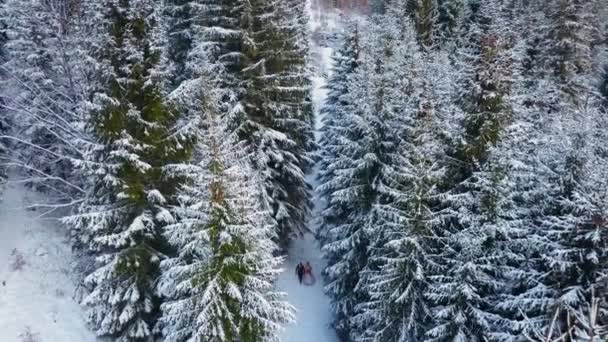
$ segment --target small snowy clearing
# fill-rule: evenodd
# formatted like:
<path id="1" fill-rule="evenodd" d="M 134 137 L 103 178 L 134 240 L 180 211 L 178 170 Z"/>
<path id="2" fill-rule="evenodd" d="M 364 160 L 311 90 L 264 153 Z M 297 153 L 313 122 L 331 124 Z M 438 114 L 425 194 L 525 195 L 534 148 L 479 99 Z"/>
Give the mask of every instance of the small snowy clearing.
<path id="1" fill-rule="evenodd" d="M 35 218 L 40 213 L 24 209 L 30 202 L 23 197 L 35 198 L 34 194 L 17 185 L 10 185 L 4 191 L 0 208 L 0 260 L 5 260 L 0 265 L 0 342 L 91 342 L 96 340 L 94 336 L 85 326 L 82 309 L 74 298 L 75 288 L 70 268 L 73 259 L 65 232 L 56 222 Z"/>

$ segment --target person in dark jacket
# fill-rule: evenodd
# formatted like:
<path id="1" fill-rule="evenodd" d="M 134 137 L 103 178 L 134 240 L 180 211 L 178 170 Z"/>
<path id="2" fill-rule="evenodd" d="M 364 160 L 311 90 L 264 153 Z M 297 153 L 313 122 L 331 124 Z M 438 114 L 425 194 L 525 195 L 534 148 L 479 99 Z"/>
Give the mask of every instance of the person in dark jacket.
<path id="1" fill-rule="evenodd" d="M 298 277 L 300 284 L 302 284 L 302 282 L 304 274 L 304 266 L 301 261 L 296 267 L 295 272 L 296 270 L 296 274 Z"/>

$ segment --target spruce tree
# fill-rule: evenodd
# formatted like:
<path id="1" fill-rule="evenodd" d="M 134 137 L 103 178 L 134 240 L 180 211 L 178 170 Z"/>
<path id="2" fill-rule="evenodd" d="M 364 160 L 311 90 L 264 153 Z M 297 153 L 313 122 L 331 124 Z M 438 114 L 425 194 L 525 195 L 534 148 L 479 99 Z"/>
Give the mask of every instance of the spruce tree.
<path id="1" fill-rule="evenodd" d="M 516 8 L 517 18 L 513 26 L 516 31 L 516 41 L 513 51 L 513 85 L 511 94 L 508 98 L 512 111 L 511 118 L 502 135 L 501 140 L 492 153 L 500 159 L 500 164 L 504 177 L 502 203 L 509 209 L 503 212 L 502 230 L 506 235 L 511 256 L 504 265 L 504 273 L 507 280 L 506 286 L 496 306 L 504 319 L 501 324 L 501 331 L 517 336 L 514 341 L 527 341 L 527 336 L 531 336 L 531 330 L 540 328 L 551 317 L 547 315 L 555 292 L 542 281 L 547 274 L 542 268 L 542 255 L 551 249 L 551 244 L 539 223 L 542 219 L 546 203 L 550 201 L 549 195 L 554 191 L 548 177 L 544 162 L 556 156 L 548 156 L 550 118 L 552 103 L 552 87 L 547 77 L 543 62 L 538 53 L 538 41 L 541 35 L 538 13 L 533 5 L 527 4 Z"/>
<path id="2" fill-rule="evenodd" d="M 6 99 L 0 96 L 0 136 L 8 135 L 12 127 L 11 119 L 9 121 L 9 116 L 5 107 Z M 0 20 L 0 63 L 3 63 L 6 57 L 5 45 L 7 41 L 6 30 L 7 25 L 6 18 L 1 17 Z M 0 161 L 8 159 L 10 142 L 3 138 L 0 138 Z M 7 171 L 4 166 L 0 166 L 0 184 L 4 183 L 7 177 Z M 4 79 L 7 77 L 6 72 L 0 70 L 0 78 Z M 4 1 L 0 1 L 0 9 L 4 11 Z"/>
<path id="3" fill-rule="evenodd" d="M 470 7 L 469 0 L 438 0 L 438 13 L 437 24 L 440 29 L 439 34 L 443 41 L 450 42 L 458 38 L 459 27 L 469 19 L 470 11 Z"/>
<path id="4" fill-rule="evenodd" d="M 0 161 L 8 160 L 10 156 L 10 152 L 9 147 L 10 149 L 9 141 L 0 138 Z M 0 135 L 5 135 L 9 133 L 11 129 L 11 122 L 8 118 L 8 115 L 2 115 L 0 118 Z M 5 166 L 0 166 L 0 186 L 3 185 L 7 178 L 7 170 Z"/>
<path id="5" fill-rule="evenodd" d="M 320 153 L 318 180 L 321 185 L 317 190 L 325 200 L 329 200 L 335 188 L 333 181 L 340 166 L 334 162 L 344 151 L 343 144 L 349 123 L 349 112 L 352 108 L 350 104 L 350 89 L 349 84 L 358 66 L 360 33 L 359 29 L 360 24 L 355 21 L 349 21 L 345 25 L 340 48 L 333 53 L 333 72 L 327 83 L 328 95 L 320 111 L 322 118 L 321 136 L 319 141 Z M 322 244 L 328 241 L 330 231 L 349 215 L 342 207 L 333 203 L 328 203 L 321 214 L 322 223 L 317 233 L 317 237 Z"/>
<path id="6" fill-rule="evenodd" d="M 361 340 L 390 341 L 422 341 L 427 330 L 433 326 L 431 304 L 427 297 L 431 277 L 445 270 L 434 260 L 441 242 L 441 233 L 438 229 L 444 213 L 439 212 L 437 205 L 441 196 L 441 181 L 444 175 L 446 163 L 445 156 L 449 133 L 454 128 L 449 125 L 455 121 L 458 111 L 449 101 L 455 92 L 452 75 L 443 64 L 447 62 L 447 56 L 440 54 L 421 54 L 415 42 L 415 32 L 411 26 L 404 35 L 402 46 L 394 56 L 394 71 L 404 79 L 401 91 L 409 94 L 406 103 L 398 108 L 404 118 L 400 131 L 400 139 L 395 160 L 390 169 L 387 183 L 383 184 L 381 192 L 387 200 L 385 204 L 377 203 L 375 212 L 379 219 L 371 236 L 379 236 L 370 248 L 370 274 L 363 277 L 361 284 L 370 294 L 371 300 L 359 306 L 357 318 L 367 327 Z M 406 65 L 398 65 L 402 60 L 409 60 Z"/>
<path id="7" fill-rule="evenodd" d="M 307 20 L 304 1 L 286 1 L 276 2 L 265 0 L 245 1 L 239 0 L 199 1 L 194 5 L 196 44 L 191 54 L 210 62 L 205 67 L 220 75 L 221 108 L 220 113 L 230 124 L 231 129 L 239 132 L 240 139 L 246 141 L 246 148 L 256 171 L 262 175 L 265 189 L 260 200 L 272 208 L 277 226 L 277 240 L 282 248 L 286 247 L 293 233 L 306 232 L 307 217 L 311 207 L 309 186 L 304 179 L 312 164 L 311 153 L 314 148 L 312 129 L 313 124 L 310 75 L 306 65 L 308 57 Z M 195 71 L 199 66 L 193 63 L 192 67 Z"/>
<path id="8" fill-rule="evenodd" d="M 417 0 L 416 13 L 416 27 L 421 45 L 426 48 L 432 48 L 436 43 L 438 36 L 438 7 L 437 0 Z"/>
<path id="9" fill-rule="evenodd" d="M 243 69 L 247 64 L 246 54 L 250 41 L 244 30 L 247 24 L 250 8 L 247 1 L 237 0 L 197 0 L 190 2 L 193 24 L 193 46 L 189 56 L 192 61 L 187 65 L 192 71 L 198 74 L 206 72 L 203 68 L 216 74 L 221 82 L 217 90 L 221 99 L 220 113 L 230 124 L 231 129 L 238 130 L 245 118 L 244 108 L 242 104 L 245 88 Z M 199 60 L 205 63 L 195 62 Z"/>
<path id="10" fill-rule="evenodd" d="M 545 76 L 550 85 L 545 102 L 550 105 L 545 125 L 547 137 L 540 159 L 543 173 L 544 197 L 542 213 L 536 220 L 539 232 L 546 240 L 537 265 L 537 271 L 545 276 L 539 279 L 543 290 L 544 315 L 539 316 L 537 328 L 547 334 L 561 333 L 568 328 L 568 310 L 578 311 L 590 304 L 592 287 L 598 283 L 589 279 L 596 271 L 594 261 L 583 256 L 594 254 L 598 247 L 595 242 L 588 244 L 585 237 L 585 227 L 592 229 L 594 223 L 589 223 L 594 210 L 589 207 L 582 209 L 575 204 L 578 190 L 588 178 L 585 170 L 590 160 L 601 162 L 602 154 L 599 150 L 591 151 L 586 146 L 596 133 L 592 133 L 602 124 L 602 120 L 596 119 L 599 105 L 594 90 L 591 74 L 591 66 L 595 53 L 592 42 L 593 30 L 590 24 L 595 21 L 591 2 L 557 1 L 553 7 L 547 8 L 549 21 L 547 25 L 550 29 L 544 39 L 549 42 L 550 50 L 539 55 L 551 72 Z M 601 196 L 597 190 L 586 190 L 590 196 Z M 551 320 L 555 312 L 560 312 L 556 324 Z M 580 277 L 573 276 L 571 272 L 579 272 L 585 268 Z M 587 120 L 595 121 L 596 127 L 590 127 Z M 580 130 L 583 126 L 590 130 L 584 134 Z M 531 293 L 538 298 L 538 294 Z"/>
<path id="11" fill-rule="evenodd" d="M 605 237 L 601 228 L 603 220 L 603 187 L 595 178 L 600 172 L 600 165 L 604 163 L 605 153 L 591 141 L 603 135 L 605 121 L 599 117 L 597 108 L 591 106 L 577 111 L 565 112 L 561 119 L 567 130 L 552 136 L 551 152 L 553 156 L 552 173 L 547 179 L 552 186 L 539 226 L 548 240 L 539 269 L 546 273 L 542 280 L 544 286 L 551 289 L 551 296 L 548 298 L 544 324 L 541 331 L 554 334 L 561 333 L 567 330 L 569 326 L 568 314 L 573 311 L 578 312 L 591 305 L 592 293 L 595 287 L 604 288 L 604 272 Z M 552 323 L 551 317 L 556 312 L 560 313 L 556 323 Z M 559 135 L 560 142 L 555 141 Z"/>
<path id="12" fill-rule="evenodd" d="M 304 33 L 306 29 L 302 18 L 306 18 L 303 2 L 297 1 L 272 2 L 265 0 L 254 0 L 244 15 L 245 52 L 246 64 L 242 70 L 245 93 L 242 100 L 244 119 L 239 127 L 240 137 L 247 142 L 254 168 L 262 175 L 265 188 L 262 201 L 270 205 L 277 225 L 277 238 L 281 247 L 286 247 L 292 234 L 305 232 L 308 215 L 311 207 L 310 188 L 305 179 L 306 174 L 312 166 L 312 160 L 309 154 L 315 148 L 312 132 L 313 118 L 311 98 L 311 84 L 306 65 L 308 50 L 308 44 Z"/>
<path id="13" fill-rule="evenodd" d="M 395 108 L 403 104 L 403 97 L 399 90 L 400 75 L 391 68 L 389 61 L 401 41 L 400 22 L 392 17 L 379 16 L 362 31 L 360 42 L 361 53 L 355 73 L 348 78 L 348 94 L 345 98 L 346 107 L 340 124 L 340 139 L 332 149 L 333 160 L 329 162 L 327 167 L 332 173 L 331 178 L 324 181 L 320 187 L 326 197 L 327 206 L 324 210 L 324 219 L 333 220 L 325 230 L 323 253 L 329 264 L 324 273 L 327 281 L 327 290 L 332 300 L 332 306 L 336 315 L 335 326 L 342 338 L 356 339 L 363 325 L 353 320 L 357 305 L 368 302 L 367 294 L 361 283 L 362 271 L 368 267 L 369 247 L 378 222 L 374 213 L 374 205 L 382 201 L 380 189 L 387 182 L 388 171 L 394 159 L 399 137 L 398 132 L 400 124 Z M 390 19 L 390 25 L 380 25 L 381 20 Z M 331 217 L 340 213 L 345 213 L 340 217 Z M 402 64 L 409 63 L 405 59 Z"/>
<path id="14" fill-rule="evenodd" d="M 593 50 L 592 43 L 595 29 L 591 25 L 597 21 L 593 13 L 592 1 L 562 0 L 554 0 L 551 5 L 546 8 L 547 16 L 550 20 L 547 35 L 549 46 L 547 57 L 547 67 L 552 69 L 560 88 L 560 97 L 564 101 L 577 105 L 586 98 L 586 94 L 592 86 L 588 74 L 592 66 Z"/>
<path id="15" fill-rule="evenodd" d="M 428 340 L 437 341 L 459 340 L 478 341 L 497 338 L 502 333 L 499 328 L 500 318 L 496 313 L 495 304 L 504 287 L 502 264 L 509 255 L 507 247 L 509 242 L 503 227 L 505 207 L 504 172 L 499 157 L 493 154 L 493 148 L 499 141 L 510 118 L 510 111 L 507 96 L 510 92 L 511 58 L 509 37 L 502 22 L 504 8 L 498 2 L 489 1 L 482 4 L 478 17 L 470 29 L 469 42 L 462 47 L 469 52 L 460 55 L 467 59 L 474 55 L 474 60 L 459 65 L 473 67 L 463 73 L 469 85 L 464 88 L 466 97 L 462 103 L 464 113 L 462 140 L 457 150 L 455 167 L 460 171 L 448 174 L 448 193 L 443 199 L 447 218 L 443 220 L 443 233 L 446 238 L 442 253 L 436 263 L 447 266 L 447 270 L 433 277 L 428 296 L 435 303 L 434 318 L 435 327 L 427 332 Z"/>
<path id="16" fill-rule="evenodd" d="M 100 38 L 102 48 L 95 57 L 98 62 L 98 87 L 92 101 L 89 127 L 95 139 L 87 151 L 86 158 L 80 165 L 88 178 L 88 194 L 76 215 L 66 218 L 65 222 L 73 227 L 76 235 L 96 257 L 95 270 L 85 278 L 85 285 L 91 290 L 82 303 L 89 308 L 88 319 L 98 336 L 110 337 L 118 341 L 152 341 L 153 327 L 159 304 L 155 289 L 155 283 L 159 274 L 159 263 L 167 246 L 162 236 L 163 228 L 172 219 L 167 207 L 174 201 L 173 196 L 179 178 L 167 171 L 166 166 L 187 160 L 191 153 L 191 138 L 175 131 L 178 115 L 164 104 L 159 80 L 155 77 L 161 49 L 153 44 L 152 34 L 159 23 L 155 1 L 122 1 L 106 0 L 103 5 L 99 24 L 106 30 Z"/>
<path id="17" fill-rule="evenodd" d="M 273 234 L 272 216 L 263 207 L 259 201 L 261 187 L 243 152 L 242 143 L 237 143 L 237 137 L 227 129 L 221 117 L 204 113 L 205 119 L 199 135 L 198 152 L 200 161 L 187 169 L 188 182 L 180 188 L 178 196 L 180 205 L 174 209 L 176 222 L 167 228 L 167 236 L 171 244 L 177 248 L 179 254 L 162 262 L 164 272 L 159 288 L 169 298 L 163 305 L 159 327 L 166 341 L 251 341 L 278 341 L 277 333 L 283 325 L 294 320 L 293 310 L 273 288 L 283 259 L 272 256 L 278 247 L 271 240 Z"/>
<path id="18" fill-rule="evenodd" d="M 171 91 L 177 88 L 186 80 L 190 79 L 190 69 L 188 65 L 189 57 L 194 47 L 196 35 L 195 32 L 196 17 L 195 13 L 196 5 L 199 1 L 195 0 L 169 0 L 164 3 L 163 12 L 163 25 L 162 29 L 163 33 L 166 37 L 165 52 L 166 63 L 168 64 L 168 90 Z"/>
<path id="19" fill-rule="evenodd" d="M 0 135 L 6 135 L 10 130 L 11 124 L 5 109 L 4 106 L 6 99 L 0 97 Z M 7 25 L 6 18 L 2 17 L 0 19 L 0 63 L 3 63 L 6 57 L 5 45 L 7 41 L 6 29 Z M 9 145 L 6 139 L 0 138 L 0 160 L 7 159 L 9 153 L 8 149 Z M 4 165 L 0 169 L 0 183 L 3 183 L 6 178 L 6 171 Z M 7 77 L 6 72 L 0 70 L 0 76 L 3 80 Z M 0 1 L 0 10 L 4 11 L 5 1 Z"/>

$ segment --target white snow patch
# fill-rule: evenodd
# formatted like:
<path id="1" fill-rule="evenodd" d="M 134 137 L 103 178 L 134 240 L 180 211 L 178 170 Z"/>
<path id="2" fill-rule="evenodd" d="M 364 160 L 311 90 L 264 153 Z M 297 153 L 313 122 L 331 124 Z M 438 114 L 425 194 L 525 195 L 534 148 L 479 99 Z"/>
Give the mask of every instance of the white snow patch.
<path id="1" fill-rule="evenodd" d="M 281 336 L 281 341 L 288 342 L 338 342 L 337 337 L 330 325 L 332 318 L 329 306 L 329 298 L 325 296 L 323 289 L 323 282 L 320 272 L 325 268 L 314 238 L 311 234 L 306 234 L 304 237 L 293 242 L 285 267 L 285 272 L 281 274 L 277 282 L 278 288 L 287 293 L 287 301 L 297 309 L 296 318 L 296 323 L 288 326 Z M 300 262 L 310 261 L 316 281 L 313 286 L 300 285 L 295 272 L 296 265 Z"/>
<path id="2" fill-rule="evenodd" d="M 27 204 L 23 194 L 29 193 L 21 186 L 14 185 L 7 187 L 3 195 L 4 200 L 0 205 L 0 260 L 5 260 L 0 265 L 0 342 L 21 342 L 31 338 L 37 342 L 84 342 L 95 341 L 94 334 L 88 330 L 84 322 L 82 309 L 73 298 L 75 291 L 74 282 L 70 275 L 73 257 L 64 232 L 56 222 L 37 219 L 38 212 L 23 209 Z"/>

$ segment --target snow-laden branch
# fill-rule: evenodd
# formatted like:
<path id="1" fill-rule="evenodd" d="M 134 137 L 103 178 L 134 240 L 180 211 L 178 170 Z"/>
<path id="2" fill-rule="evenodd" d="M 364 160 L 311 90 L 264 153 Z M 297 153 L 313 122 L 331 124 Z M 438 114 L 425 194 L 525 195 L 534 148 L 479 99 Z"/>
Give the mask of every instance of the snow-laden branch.
<path id="1" fill-rule="evenodd" d="M 0 135 L 0 139 L 6 139 L 15 141 L 21 144 L 23 144 L 33 148 L 44 152 L 54 156 L 60 159 L 66 159 L 67 157 L 68 156 L 58 154 L 39 145 L 31 143 L 22 139 L 13 136 L 7 135 Z"/>
<path id="2" fill-rule="evenodd" d="M 86 190 L 81 187 L 70 182 L 60 177 L 51 175 L 39 169 L 26 164 L 21 162 L 13 161 L 3 163 L 3 165 L 21 168 L 26 170 L 31 171 L 41 176 L 41 179 L 45 181 L 56 181 L 69 187 L 77 191 L 82 194 L 86 194 Z"/>

